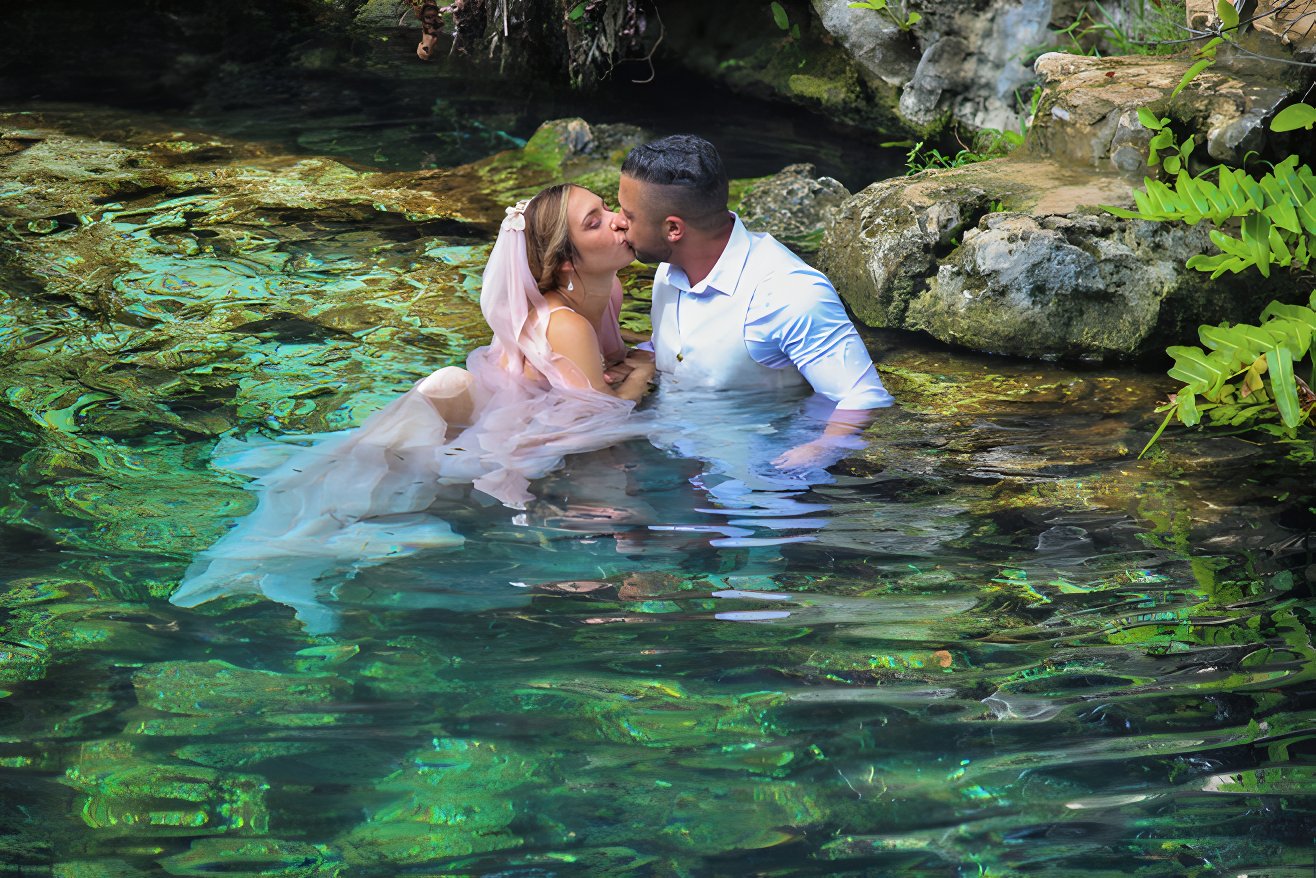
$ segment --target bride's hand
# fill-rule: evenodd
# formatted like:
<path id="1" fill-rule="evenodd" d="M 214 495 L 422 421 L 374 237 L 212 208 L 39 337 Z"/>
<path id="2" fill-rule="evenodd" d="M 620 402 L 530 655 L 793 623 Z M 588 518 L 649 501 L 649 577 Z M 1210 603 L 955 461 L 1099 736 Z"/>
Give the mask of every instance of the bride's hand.
<path id="1" fill-rule="evenodd" d="M 652 352 L 640 350 L 632 350 L 622 362 L 608 366 L 604 373 L 605 378 L 611 386 L 621 382 L 633 371 L 638 368 L 645 369 L 652 373 L 655 367 Z"/>
<path id="2" fill-rule="evenodd" d="M 634 367 L 626 362 L 622 362 L 607 367 L 604 372 L 604 378 L 607 383 L 614 386 L 625 380 Z"/>

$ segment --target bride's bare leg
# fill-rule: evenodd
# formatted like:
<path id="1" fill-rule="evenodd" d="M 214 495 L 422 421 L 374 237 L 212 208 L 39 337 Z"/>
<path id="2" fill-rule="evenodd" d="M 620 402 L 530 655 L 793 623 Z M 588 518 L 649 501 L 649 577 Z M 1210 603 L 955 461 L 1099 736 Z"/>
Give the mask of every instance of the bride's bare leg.
<path id="1" fill-rule="evenodd" d="M 417 385 L 417 389 L 434 407 L 450 428 L 463 428 L 472 424 L 474 413 L 474 401 L 471 391 L 471 375 L 466 370 L 455 367 L 449 367 L 438 371 L 424 379 Z"/>

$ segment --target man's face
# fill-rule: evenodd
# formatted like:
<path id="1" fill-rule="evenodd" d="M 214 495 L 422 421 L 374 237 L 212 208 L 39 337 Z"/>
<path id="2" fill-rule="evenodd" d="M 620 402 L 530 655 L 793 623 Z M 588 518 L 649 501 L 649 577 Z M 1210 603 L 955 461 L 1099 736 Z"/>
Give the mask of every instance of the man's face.
<path id="1" fill-rule="evenodd" d="M 639 261 L 651 264 L 670 260 L 672 249 L 664 234 L 665 217 L 657 216 L 655 187 L 625 175 L 621 176 L 618 192 L 618 210 L 617 227 L 624 235 Z"/>

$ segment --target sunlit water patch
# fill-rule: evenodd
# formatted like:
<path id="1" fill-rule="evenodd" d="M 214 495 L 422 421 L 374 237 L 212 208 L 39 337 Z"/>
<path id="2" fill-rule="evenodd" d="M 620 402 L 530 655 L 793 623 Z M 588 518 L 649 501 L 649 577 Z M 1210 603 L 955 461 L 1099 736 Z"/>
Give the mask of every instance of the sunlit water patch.
<path id="1" fill-rule="evenodd" d="M 1135 372 L 1066 370 L 911 347 L 909 338 L 872 338 L 901 409 L 886 412 L 828 477 L 778 481 L 721 453 L 673 453 L 639 441 L 577 459 L 534 486 L 539 501 L 520 514 L 464 493 L 432 510 L 467 540 L 461 548 L 420 552 L 326 583 L 317 597 L 334 622 L 314 635 L 283 604 L 240 593 L 185 610 L 167 603 L 189 561 L 254 505 L 240 478 L 211 466 L 216 436 L 260 431 L 276 436 L 346 427 L 484 339 L 475 298 L 488 235 L 470 226 L 410 220 L 395 213 L 257 209 L 225 189 L 106 198 L 83 222 L 24 233 L 4 276 L 5 399 L 0 409 L 0 543 L 7 584 L 0 598 L 0 863 L 63 875 L 660 875 L 1301 874 L 1310 869 L 1313 796 L 1311 474 L 1275 449 L 1228 439 L 1168 438 L 1161 457 L 1136 462 L 1157 388 Z M 758 420 L 749 444 L 790 434 L 787 420 Z M 3 190 L 0 207 L 15 216 L 24 195 Z"/>

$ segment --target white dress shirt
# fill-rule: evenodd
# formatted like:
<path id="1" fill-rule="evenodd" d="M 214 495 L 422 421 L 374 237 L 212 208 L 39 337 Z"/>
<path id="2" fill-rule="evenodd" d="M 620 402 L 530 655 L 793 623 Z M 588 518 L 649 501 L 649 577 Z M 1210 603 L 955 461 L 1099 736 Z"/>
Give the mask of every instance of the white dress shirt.
<path id="1" fill-rule="evenodd" d="M 742 333 L 745 350 L 755 363 L 770 369 L 797 369 L 813 389 L 834 402 L 837 409 L 864 410 L 893 405 L 894 400 L 881 382 L 867 350 L 829 280 L 766 233 L 750 233 L 737 215 L 729 241 L 710 274 L 699 283 L 692 286 L 683 270 L 666 262 L 659 265 L 654 282 L 655 313 L 664 302 L 664 311 L 673 310 L 661 323 L 655 318 L 655 348 L 681 350 L 680 339 L 658 337 L 672 333 L 682 335 L 682 327 L 705 327 L 714 315 L 744 313 Z M 716 297 L 739 297 L 751 296 L 743 311 L 725 308 Z"/>

